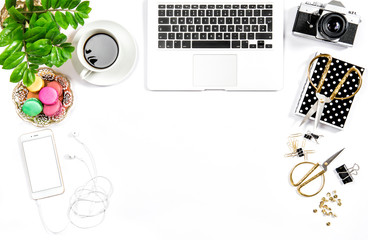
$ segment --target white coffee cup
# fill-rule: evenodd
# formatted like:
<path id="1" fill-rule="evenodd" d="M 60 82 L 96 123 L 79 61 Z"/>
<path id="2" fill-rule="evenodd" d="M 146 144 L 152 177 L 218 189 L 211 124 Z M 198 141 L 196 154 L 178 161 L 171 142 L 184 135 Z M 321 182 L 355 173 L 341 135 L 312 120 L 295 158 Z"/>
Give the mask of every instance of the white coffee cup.
<path id="1" fill-rule="evenodd" d="M 121 53 L 119 50 L 121 45 L 118 38 L 111 32 L 107 30 L 100 28 L 93 28 L 83 33 L 78 42 L 76 51 L 78 59 L 81 64 L 83 68 L 80 73 L 80 77 L 85 80 L 92 76 L 95 72 L 96 73 L 104 72 L 109 70 L 118 62 L 121 57 Z M 115 42 L 117 46 L 117 56 L 113 55 L 114 60 L 111 64 L 101 67 L 95 66 L 91 63 L 90 58 L 96 56 L 91 56 L 86 58 L 86 44 L 93 40 L 96 36 L 107 36 L 111 38 Z M 96 45 L 100 42 L 96 41 L 95 46 L 97 53 L 100 49 L 100 53 L 106 50 L 106 46 L 101 45 L 96 47 Z"/>

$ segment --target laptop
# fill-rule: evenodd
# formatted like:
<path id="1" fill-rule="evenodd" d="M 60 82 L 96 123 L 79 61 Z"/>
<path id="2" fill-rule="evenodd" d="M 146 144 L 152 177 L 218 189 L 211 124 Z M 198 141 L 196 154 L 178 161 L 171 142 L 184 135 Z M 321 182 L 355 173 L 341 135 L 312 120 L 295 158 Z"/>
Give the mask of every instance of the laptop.
<path id="1" fill-rule="evenodd" d="M 238 2 L 223 0 L 205 0 L 188 2 L 173 0 L 169 1 L 147 0 L 147 70 L 146 87 L 150 90 L 176 90 L 191 91 L 214 90 L 240 91 L 247 90 L 281 90 L 283 85 L 283 0 L 266 1 L 252 0 L 252 2 Z"/>

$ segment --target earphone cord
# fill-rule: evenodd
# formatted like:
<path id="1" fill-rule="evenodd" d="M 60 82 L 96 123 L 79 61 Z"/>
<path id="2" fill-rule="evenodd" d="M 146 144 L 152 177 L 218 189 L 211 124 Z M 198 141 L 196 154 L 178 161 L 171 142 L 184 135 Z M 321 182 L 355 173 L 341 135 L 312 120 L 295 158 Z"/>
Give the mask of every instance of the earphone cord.
<path id="1" fill-rule="evenodd" d="M 103 222 L 106 211 L 109 205 L 109 199 L 112 194 L 113 190 L 111 181 L 105 177 L 101 176 L 97 176 L 97 170 L 95 161 L 91 152 L 87 146 L 75 136 L 73 135 L 74 139 L 83 146 L 89 157 L 92 165 L 93 173 L 87 163 L 82 159 L 78 157 L 73 158 L 80 160 L 86 167 L 91 178 L 86 184 L 76 189 L 70 199 L 70 203 L 67 214 L 69 222 L 61 231 L 52 231 L 47 225 L 44 220 L 41 207 L 37 199 L 36 202 L 41 221 L 46 231 L 55 234 L 63 232 L 67 228 L 70 223 L 79 228 L 85 229 L 97 226 Z M 96 221 L 94 224 L 92 220 Z"/>

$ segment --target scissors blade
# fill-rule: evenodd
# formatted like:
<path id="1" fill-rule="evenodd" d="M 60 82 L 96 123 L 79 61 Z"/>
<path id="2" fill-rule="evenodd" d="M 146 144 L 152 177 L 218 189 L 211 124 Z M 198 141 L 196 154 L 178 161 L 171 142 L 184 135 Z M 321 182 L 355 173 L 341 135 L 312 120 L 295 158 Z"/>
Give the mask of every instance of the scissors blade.
<path id="1" fill-rule="evenodd" d="M 318 101 L 317 111 L 314 124 L 314 131 L 312 132 L 316 132 L 316 130 L 320 121 L 322 114 L 322 113 L 324 109 L 325 103 L 323 102 Z"/>
<path id="2" fill-rule="evenodd" d="M 315 102 L 315 103 L 309 110 L 305 116 L 303 120 L 299 126 L 301 126 L 314 114 L 317 110 L 318 105 L 318 101 Z"/>
<path id="3" fill-rule="evenodd" d="M 327 171 L 327 168 L 332 161 L 346 148 L 344 148 L 342 149 L 333 155 L 329 158 L 322 164 L 322 168 L 326 171 Z"/>

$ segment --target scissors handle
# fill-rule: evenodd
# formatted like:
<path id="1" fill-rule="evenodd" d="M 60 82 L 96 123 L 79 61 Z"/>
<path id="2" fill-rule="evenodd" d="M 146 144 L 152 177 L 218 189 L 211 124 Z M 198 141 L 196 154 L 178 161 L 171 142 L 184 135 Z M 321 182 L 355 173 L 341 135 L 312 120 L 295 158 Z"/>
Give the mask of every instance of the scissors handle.
<path id="1" fill-rule="evenodd" d="M 316 195 L 323 189 L 325 182 L 325 178 L 324 176 L 325 170 L 323 170 L 318 173 L 306 181 L 305 180 L 320 166 L 317 162 L 316 164 L 309 162 L 302 162 L 298 164 L 292 169 L 292 170 L 290 174 L 290 181 L 293 186 L 297 186 L 298 187 L 297 190 L 300 195 L 307 197 L 311 197 Z M 313 194 L 307 194 L 302 192 L 301 189 L 308 184 L 319 177 L 322 176 L 322 180 L 323 182 L 319 190 Z M 296 183 L 294 183 L 293 177 L 293 173 L 296 168 L 303 164 L 312 164 L 313 166 L 302 178 L 301 180 Z"/>

